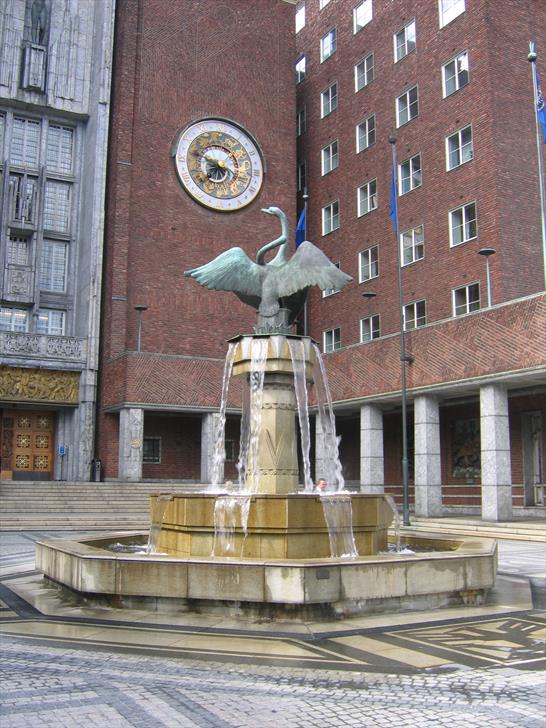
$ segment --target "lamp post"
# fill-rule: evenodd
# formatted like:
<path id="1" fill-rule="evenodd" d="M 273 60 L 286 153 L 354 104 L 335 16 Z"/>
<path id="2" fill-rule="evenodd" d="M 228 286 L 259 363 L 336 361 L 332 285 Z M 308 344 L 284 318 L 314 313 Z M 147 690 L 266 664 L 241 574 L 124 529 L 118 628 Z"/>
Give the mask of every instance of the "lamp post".
<path id="1" fill-rule="evenodd" d="M 478 254 L 486 258 L 486 268 L 487 290 L 487 294 L 488 308 L 492 306 L 491 297 L 491 286 L 490 269 L 490 265 L 489 258 L 496 253 L 496 249 L 491 247 L 484 247 L 478 251 Z"/>
<path id="2" fill-rule="evenodd" d="M 141 344 L 142 322 L 142 316 L 143 312 L 147 310 L 147 306 L 142 304 L 138 304 L 134 306 L 134 310 L 137 311 L 138 317 L 138 322 L 137 345 L 137 352 L 141 353 Z"/>

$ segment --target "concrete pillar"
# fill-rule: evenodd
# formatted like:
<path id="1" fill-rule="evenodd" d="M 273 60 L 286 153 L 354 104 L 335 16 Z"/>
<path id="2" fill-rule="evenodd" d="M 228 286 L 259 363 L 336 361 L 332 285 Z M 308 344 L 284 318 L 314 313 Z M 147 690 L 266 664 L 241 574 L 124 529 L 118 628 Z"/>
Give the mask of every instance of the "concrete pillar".
<path id="1" fill-rule="evenodd" d="M 507 392 L 503 386 L 495 384 L 489 384 L 481 387 L 480 392 L 480 426 L 481 448 L 482 519 L 488 521 L 497 521 L 510 520 L 512 516 L 511 466 Z"/>
<path id="2" fill-rule="evenodd" d="M 144 410 L 133 408 L 125 408 L 120 411 L 119 418 L 119 443 L 118 466 L 118 479 L 135 482 L 141 480 L 142 476 L 143 439 L 144 431 Z"/>
<path id="3" fill-rule="evenodd" d="M 415 515 L 425 517 L 440 516 L 442 511 L 440 435 L 439 406 L 436 397 L 428 395 L 415 396 L 414 403 L 414 457 Z"/>
<path id="4" fill-rule="evenodd" d="M 384 462 L 383 439 L 383 414 L 381 409 L 375 405 L 367 404 L 361 406 L 360 415 L 360 492 L 371 494 L 384 492 Z"/>
<path id="5" fill-rule="evenodd" d="M 218 428 L 218 424 L 220 417 L 219 413 L 203 413 L 201 423 L 201 483 L 210 483 L 211 481 L 215 449 L 215 442 Z M 223 470 L 220 474 L 220 482 L 223 482 Z"/>

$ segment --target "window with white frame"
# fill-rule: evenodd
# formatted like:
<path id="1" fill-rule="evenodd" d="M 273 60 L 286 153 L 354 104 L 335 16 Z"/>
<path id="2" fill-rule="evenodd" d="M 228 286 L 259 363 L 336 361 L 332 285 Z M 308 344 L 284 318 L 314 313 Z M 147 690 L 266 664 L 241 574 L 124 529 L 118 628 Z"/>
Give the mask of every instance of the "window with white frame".
<path id="1" fill-rule="evenodd" d="M 341 348 L 341 343 L 340 328 L 334 328 L 323 332 L 323 349 L 324 353 L 329 353 Z"/>
<path id="2" fill-rule="evenodd" d="M 16 166 L 36 168 L 39 162 L 40 140 L 40 122 L 35 120 L 17 117 L 14 117 L 13 122 L 10 155 L 10 162 Z"/>
<path id="3" fill-rule="evenodd" d="M 438 0 L 439 4 L 439 23 L 440 27 L 443 27 L 460 15 L 465 11 L 465 0 Z"/>
<path id="4" fill-rule="evenodd" d="M 68 233 L 70 229 L 70 213 L 71 191 L 73 187 L 68 183 L 48 179 L 45 184 L 44 209 L 44 229 L 51 230 L 64 233 Z"/>
<path id="5" fill-rule="evenodd" d="M 335 201 L 322 208 L 322 235 L 326 235 L 339 228 L 340 226 L 339 201 Z"/>
<path id="6" fill-rule="evenodd" d="M 461 316 L 480 309 L 480 288 L 479 283 L 473 283 L 453 290 L 453 310 L 454 316 Z"/>
<path id="7" fill-rule="evenodd" d="M 296 63 L 295 67 L 296 77 L 296 83 L 301 83 L 305 79 L 306 69 L 306 56 L 301 56 Z"/>
<path id="8" fill-rule="evenodd" d="M 323 176 L 327 174 L 338 167 L 338 144 L 337 140 L 322 149 L 321 154 L 321 168 Z"/>
<path id="9" fill-rule="evenodd" d="M 305 25 L 305 2 L 301 2 L 296 6 L 295 17 L 295 32 L 297 33 L 302 30 Z"/>
<path id="10" fill-rule="evenodd" d="M 145 437 L 143 439 L 143 446 L 142 457 L 143 463 L 152 464 L 157 464 L 161 463 L 161 437 Z"/>
<path id="11" fill-rule="evenodd" d="M 355 92 L 359 91 L 370 83 L 374 78 L 374 54 L 370 53 L 354 67 L 355 77 Z"/>
<path id="12" fill-rule="evenodd" d="M 304 107 L 298 111 L 296 116 L 297 136 L 301 136 L 305 132 L 306 126 L 306 111 Z"/>
<path id="13" fill-rule="evenodd" d="M 372 19 L 373 13 L 372 0 L 361 0 L 353 9 L 353 32 L 356 33 L 363 29 Z"/>
<path id="14" fill-rule="evenodd" d="M 65 332 L 65 312 L 59 310 L 42 308 L 38 310 L 38 314 L 36 324 L 36 331 L 39 333 L 62 336 Z"/>
<path id="15" fill-rule="evenodd" d="M 297 170 L 297 188 L 299 192 L 303 192 L 306 187 L 306 163 L 304 162 L 298 165 Z"/>
<path id="16" fill-rule="evenodd" d="M 0 331 L 21 332 L 28 332 L 28 311 L 25 309 L 21 309 L 10 307 L 0 307 Z"/>
<path id="17" fill-rule="evenodd" d="M 476 203 L 472 202 L 450 211 L 449 216 L 450 238 L 450 244 L 452 247 L 468 241 L 477 237 L 477 218 Z"/>
<path id="18" fill-rule="evenodd" d="M 378 252 L 378 246 L 373 246 L 359 253 L 359 282 L 362 283 L 367 281 L 373 278 L 378 277 L 379 273 Z"/>
<path id="19" fill-rule="evenodd" d="M 9 264 L 15 265 L 28 266 L 30 262 L 30 239 L 26 237 L 15 235 L 10 235 L 7 242 L 6 261 Z"/>
<path id="20" fill-rule="evenodd" d="M 331 56 L 336 50 L 337 44 L 336 29 L 334 28 L 328 31 L 320 40 L 320 61 L 323 62 Z"/>
<path id="21" fill-rule="evenodd" d="M 469 69 L 468 54 L 465 50 L 442 67 L 442 73 L 443 93 L 444 99 L 469 83 Z"/>
<path id="22" fill-rule="evenodd" d="M 397 127 L 400 127 L 407 123 L 419 114 L 418 89 L 416 85 L 395 99 L 396 101 L 396 109 Z"/>
<path id="23" fill-rule="evenodd" d="M 409 330 L 421 327 L 426 324 L 426 304 L 425 300 L 421 300 L 408 304 L 403 307 L 403 316 L 404 330 Z"/>
<path id="24" fill-rule="evenodd" d="M 422 175 L 420 154 L 418 154 L 401 163 L 398 168 L 399 174 L 398 194 L 401 196 L 422 185 Z"/>
<path id="25" fill-rule="evenodd" d="M 40 264 L 40 289 L 45 290 L 59 292 L 64 292 L 66 288 L 66 276 L 68 253 L 68 244 L 64 242 L 44 239 L 42 247 L 42 252 Z"/>
<path id="26" fill-rule="evenodd" d="M 372 114 L 356 126 L 356 151 L 358 153 L 366 149 L 375 143 L 376 133 L 375 114 Z"/>
<path id="27" fill-rule="evenodd" d="M 340 291 L 341 289 L 334 287 L 326 289 L 325 288 L 322 292 L 322 297 L 324 298 L 332 295 Z M 337 262 L 334 264 L 339 270 L 340 266 L 340 262 Z"/>
<path id="28" fill-rule="evenodd" d="M 73 163 L 74 129 L 50 123 L 48 127 L 47 140 L 46 164 L 48 169 L 59 173 L 68 174 L 72 173 Z"/>
<path id="29" fill-rule="evenodd" d="M 329 114 L 337 108 L 338 101 L 337 92 L 337 83 L 334 83 L 321 93 L 321 118 L 323 118 Z"/>
<path id="30" fill-rule="evenodd" d="M 398 32 L 394 34 L 394 57 L 396 63 L 406 56 L 416 48 L 416 28 L 415 19 L 414 19 Z"/>
<path id="31" fill-rule="evenodd" d="M 330 1 L 331 0 L 319 0 L 319 9 L 322 10 Z"/>
<path id="32" fill-rule="evenodd" d="M 361 343 L 364 343 L 380 337 L 380 318 L 379 313 L 360 320 L 360 339 Z"/>
<path id="33" fill-rule="evenodd" d="M 472 129 L 470 125 L 450 135 L 446 139 L 446 164 L 447 170 L 451 170 L 473 159 L 473 150 Z"/>
<path id="34" fill-rule="evenodd" d="M 424 255 L 424 225 L 420 225 L 416 227 L 404 232 L 400 234 L 401 257 L 402 265 L 407 265 L 417 261 L 423 259 Z"/>
<path id="35" fill-rule="evenodd" d="M 377 180 L 373 179 L 365 184 L 358 188 L 357 192 L 358 212 L 359 217 L 364 215 L 376 209 L 377 209 Z"/>

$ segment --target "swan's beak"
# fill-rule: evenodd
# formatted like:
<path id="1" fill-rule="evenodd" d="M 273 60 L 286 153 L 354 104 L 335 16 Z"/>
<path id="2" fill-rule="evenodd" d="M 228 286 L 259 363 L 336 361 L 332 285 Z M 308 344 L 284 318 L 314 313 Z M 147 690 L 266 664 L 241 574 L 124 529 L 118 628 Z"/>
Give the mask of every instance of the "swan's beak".
<path id="1" fill-rule="evenodd" d="M 261 211 L 268 214 L 273 214 L 271 208 L 262 208 Z"/>

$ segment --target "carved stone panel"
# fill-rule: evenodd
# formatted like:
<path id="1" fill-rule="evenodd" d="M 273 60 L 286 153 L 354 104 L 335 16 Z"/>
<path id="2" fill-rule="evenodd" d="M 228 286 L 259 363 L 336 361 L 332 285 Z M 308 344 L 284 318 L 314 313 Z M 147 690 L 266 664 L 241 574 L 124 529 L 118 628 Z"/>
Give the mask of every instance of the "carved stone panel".
<path id="1" fill-rule="evenodd" d="M 79 401 L 79 373 L 75 372 L 37 369 L 29 369 L 0 366 L 0 400 L 39 403 L 52 403 L 77 405 Z"/>
<path id="2" fill-rule="evenodd" d="M 8 300 L 15 300 L 19 302 L 24 302 L 28 303 L 32 302 L 33 284 L 33 273 L 31 269 L 27 267 L 10 267 L 7 271 L 7 282 L 6 291 Z"/>

